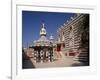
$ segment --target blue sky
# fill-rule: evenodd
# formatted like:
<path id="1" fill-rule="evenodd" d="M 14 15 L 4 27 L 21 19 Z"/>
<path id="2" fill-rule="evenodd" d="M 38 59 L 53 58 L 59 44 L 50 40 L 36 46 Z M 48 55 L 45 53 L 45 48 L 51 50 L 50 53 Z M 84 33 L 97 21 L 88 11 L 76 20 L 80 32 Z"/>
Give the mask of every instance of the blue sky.
<path id="1" fill-rule="evenodd" d="M 40 36 L 39 34 L 41 27 L 42 22 L 46 23 L 45 24 L 45 25 L 47 32 L 47 37 L 50 38 L 48 37 L 52 34 L 54 37 L 55 38 L 57 34 L 57 29 L 62 25 L 68 20 L 70 20 L 70 16 L 71 17 L 75 16 L 75 13 L 65 13 L 51 12 L 43 12 L 29 11 L 22 11 L 22 43 L 23 47 L 27 47 L 27 45 L 33 45 L 33 41 L 36 40 L 38 40 Z"/>

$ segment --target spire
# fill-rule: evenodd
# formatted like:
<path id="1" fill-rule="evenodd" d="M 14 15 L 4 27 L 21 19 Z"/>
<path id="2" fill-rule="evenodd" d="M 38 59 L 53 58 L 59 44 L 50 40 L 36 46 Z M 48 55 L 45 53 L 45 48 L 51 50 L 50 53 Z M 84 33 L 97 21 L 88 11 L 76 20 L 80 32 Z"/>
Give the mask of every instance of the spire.
<path id="1" fill-rule="evenodd" d="M 45 25 L 46 24 L 42 23 L 42 27 L 45 28 L 44 24 Z"/>

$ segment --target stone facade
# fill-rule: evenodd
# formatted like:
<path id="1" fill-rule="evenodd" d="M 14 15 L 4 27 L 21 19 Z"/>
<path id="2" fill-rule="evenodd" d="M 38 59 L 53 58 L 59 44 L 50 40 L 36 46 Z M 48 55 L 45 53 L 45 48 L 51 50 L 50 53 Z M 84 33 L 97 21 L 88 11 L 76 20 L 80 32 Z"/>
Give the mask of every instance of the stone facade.
<path id="1" fill-rule="evenodd" d="M 65 24 L 59 28 L 57 32 L 58 34 L 58 42 L 61 42 L 59 43 L 63 42 L 65 44 L 65 48 L 62 49 L 62 53 L 63 51 L 65 55 L 68 56 L 80 56 L 80 54 L 82 54 L 86 57 L 83 58 L 85 58 L 89 57 L 89 14 L 76 14 L 76 16 L 72 18 L 70 19 L 72 20 L 65 22 L 67 23 L 63 23 Z M 83 39 L 86 40 L 88 40 L 83 42 Z M 82 45 L 84 44 L 85 46 Z"/>

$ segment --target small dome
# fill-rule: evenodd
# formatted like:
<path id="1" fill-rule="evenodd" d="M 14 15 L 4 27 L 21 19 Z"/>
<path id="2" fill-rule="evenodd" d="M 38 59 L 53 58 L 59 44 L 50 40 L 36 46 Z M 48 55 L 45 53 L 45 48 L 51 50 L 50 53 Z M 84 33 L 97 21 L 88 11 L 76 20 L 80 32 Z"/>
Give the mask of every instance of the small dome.
<path id="1" fill-rule="evenodd" d="M 51 40 L 55 39 L 54 38 L 51 34 L 50 39 Z"/>

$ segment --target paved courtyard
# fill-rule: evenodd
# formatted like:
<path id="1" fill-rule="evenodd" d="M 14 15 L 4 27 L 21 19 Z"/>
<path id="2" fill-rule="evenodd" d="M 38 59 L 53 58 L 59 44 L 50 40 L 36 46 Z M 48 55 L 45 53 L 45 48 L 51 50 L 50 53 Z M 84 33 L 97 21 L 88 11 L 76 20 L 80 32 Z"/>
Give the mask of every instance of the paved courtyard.
<path id="1" fill-rule="evenodd" d="M 40 63 L 35 63 L 33 57 L 31 60 L 35 67 L 36 68 L 44 68 L 57 67 L 65 67 L 72 66 L 74 64 L 79 64 L 81 63 L 76 60 L 75 61 L 75 57 L 67 57 L 62 54 L 61 53 L 62 57 L 60 58 L 59 58 L 56 60 L 52 62 L 48 62 L 42 63 L 44 62 Z"/>

